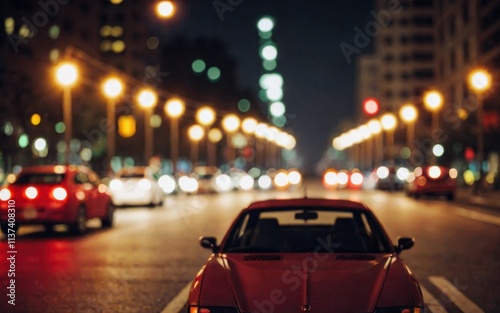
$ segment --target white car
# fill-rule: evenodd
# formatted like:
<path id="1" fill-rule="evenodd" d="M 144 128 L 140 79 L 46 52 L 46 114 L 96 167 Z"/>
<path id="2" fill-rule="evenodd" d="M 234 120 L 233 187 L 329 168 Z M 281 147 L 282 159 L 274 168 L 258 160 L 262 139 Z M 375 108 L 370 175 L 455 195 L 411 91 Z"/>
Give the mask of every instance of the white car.
<path id="1" fill-rule="evenodd" d="M 110 183 L 111 197 L 114 205 L 117 206 L 133 205 L 137 206 L 141 205 L 156 206 L 163 204 L 163 192 L 153 174 L 153 172 L 149 167 L 143 166 L 135 166 L 123 168 L 117 172 L 116 176 Z"/>

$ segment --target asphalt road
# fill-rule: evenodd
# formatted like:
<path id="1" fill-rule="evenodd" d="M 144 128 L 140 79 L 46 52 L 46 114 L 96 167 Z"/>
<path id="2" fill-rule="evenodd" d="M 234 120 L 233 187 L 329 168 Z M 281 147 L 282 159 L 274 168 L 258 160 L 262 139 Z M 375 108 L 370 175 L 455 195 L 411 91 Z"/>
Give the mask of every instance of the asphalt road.
<path id="1" fill-rule="evenodd" d="M 0 295 L 0 312 L 75 312 L 79 313 L 90 312 L 178 312 L 185 300 L 186 288 L 211 252 L 199 246 L 197 239 L 200 235 L 211 235 L 221 238 L 240 209 L 253 200 L 277 197 L 303 197 L 303 191 L 294 192 L 264 191 L 232 193 L 217 195 L 177 195 L 168 198 L 161 208 L 121 208 L 117 210 L 115 227 L 109 230 L 101 230 L 99 221 L 89 221 L 90 232 L 81 237 L 70 236 L 63 227 L 51 234 L 45 233 L 41 227 L 24 227 L 18 232 L 15 244 L 15 306 L 8 303 L 9 282 L 8 273 L 10 262 L 7 258 L 8 245 L 4 236 L 0 242 L 0 276 L 2 285 Z M 362 201 L 372 208 L 394 241 L 399 236 L 412 236 L 416 238 L 416 246 L 403 254 L 403 258 L 422 284 L 429 312 L 500 312 L 500 274 L 500 212 L 485 212 L 477 207 L 461 205 L 441 199 L 410 199 L 399 193 L 372 191 L 326 191 L 317 183 L 309 183 L 308 197 L 345 198 Z"/>

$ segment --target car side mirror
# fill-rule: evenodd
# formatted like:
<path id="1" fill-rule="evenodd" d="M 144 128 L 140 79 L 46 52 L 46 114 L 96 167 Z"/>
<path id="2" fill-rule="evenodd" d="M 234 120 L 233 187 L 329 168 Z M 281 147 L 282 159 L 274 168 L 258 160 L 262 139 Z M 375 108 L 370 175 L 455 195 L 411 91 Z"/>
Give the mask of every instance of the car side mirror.
<path id="1" fill-rule="evenodd" d="M 215 253 L 218 251 L 217 240 L 215 237 L 200 237 L 200 245 L 204 248 L 210 249 Z"/>
<path id="2" fill-rule="evenodd" d="M 403 250 L 407 250 L 414 246 L 415 240 L 414 238 L 410 237 L 399 237 L 397 246 L 395 248 L 397 253 L 399 253 Z"/>

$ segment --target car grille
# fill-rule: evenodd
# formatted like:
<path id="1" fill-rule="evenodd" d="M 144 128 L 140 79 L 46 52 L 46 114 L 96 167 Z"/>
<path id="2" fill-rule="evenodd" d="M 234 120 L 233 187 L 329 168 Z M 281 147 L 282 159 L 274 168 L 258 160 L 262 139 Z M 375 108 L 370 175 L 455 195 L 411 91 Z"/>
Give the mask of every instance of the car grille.
<path id="1" fill-rule="evenodd" d="M 243 259 L 243 261 L 279 261 L 283 259 L 283 255 L 267 254 L 264 254 L 260 255 L 246 255 Z"/>
<path id="2" fill-rule="evenodd" d="M 356 254 L 351 254 L 347 255 L 338 255 L 336 256 L 336 260 L 341 261 L 361 260 L 374 260 L 376 257 L 374 255 Z"/>

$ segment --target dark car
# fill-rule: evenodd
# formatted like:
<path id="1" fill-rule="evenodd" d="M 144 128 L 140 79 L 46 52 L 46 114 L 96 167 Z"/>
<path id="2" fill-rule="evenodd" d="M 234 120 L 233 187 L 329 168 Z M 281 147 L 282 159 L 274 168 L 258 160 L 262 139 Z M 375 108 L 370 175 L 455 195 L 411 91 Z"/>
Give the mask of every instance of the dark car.
<path id="1" fill-rule="evenodd" d="M 413 246 L 413 238 L 399 238 L 395 247 L 372 212 L 364 204 L 345 200 L 338 200 L 301 198 L 259 201 L 250 205 L 239 214 L 220 244 L 212 237 L 201 237 L 201 246 L 211 249 L 213 253 L 194 279 L 188 299 L 188 312 L 346 312 L 423 312 L 424 304 L 419 284 L 400 257 L 400 252 Z"/>
<path id="2" fill-rule="evenodd" d="M 9 230 L 17 229 L 21 225 L 43 224 L 50 231 L 55 224 L 66 224 L 71 232 L 79 234 L 86 232 L 86 220 L 93 218 L 100 218 L 103 227 L 111 227 L 113 223 L 114 208 L 105 185 L 101 183 L 97 174 L 88 168 L 81 166 L 46 165 L 48 166 L 36 166 L 23 168 L 16 178 L 14 182 L 0 190 L 0 223 L 2 232 L 8 234 Z M 15 211 L 15 217 L 11 214 Z"/>
<path id="3" fill-rule="evenodd" d="M 403 189 L 405 181 L 398 177 L 398 170 L 402 171 L 402 169 L 406 170 L 405 172 L 408 173 L 406 168 L 401 168 L 397 169 L 394 167 L 381 166 L 376 169 L 375 173 L 377 179 L 375 187 L 380 190 L 394 191 Z"/>

